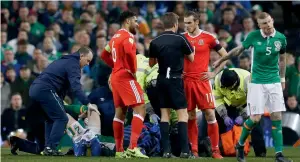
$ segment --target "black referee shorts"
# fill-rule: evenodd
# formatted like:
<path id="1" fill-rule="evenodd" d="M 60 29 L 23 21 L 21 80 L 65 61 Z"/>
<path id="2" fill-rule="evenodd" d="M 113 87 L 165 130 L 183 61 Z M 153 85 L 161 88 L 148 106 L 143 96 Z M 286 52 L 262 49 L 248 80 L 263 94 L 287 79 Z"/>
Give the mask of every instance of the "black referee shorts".
<path id="1" fill-rule="evenodd" d="M 160 108 L 171 108 L 176 110 L 180 109 L 184 109 L 187 108 L 187 103 L 184 91 L 184 87 L 182 78 L 180 77 L 175 78 L 171 77 L 169 79 L 164 76 L 160 75 L 159 75 L 157 79 L 157 87 L 159 91 L 158 95 L 159 97 L 159 102 Z"/>

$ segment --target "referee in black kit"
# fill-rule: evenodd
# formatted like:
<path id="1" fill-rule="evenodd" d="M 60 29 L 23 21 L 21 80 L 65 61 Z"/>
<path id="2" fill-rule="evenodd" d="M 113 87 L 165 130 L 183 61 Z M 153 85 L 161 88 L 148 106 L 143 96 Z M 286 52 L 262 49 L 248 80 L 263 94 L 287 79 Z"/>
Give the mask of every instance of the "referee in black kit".
<path id="1" fill-rule="evenodd" d="M 159 93 L 161 116 L 161 122 L 160 126 L 162 138 L 162 144 L 164 151 L 163 158 L 170 158 L 174 156 L 171 153 L 169 137 L 169 131 L 170 109 L 172 108 L 176 110 L 178 117 L 178 129 L 179 133 L 181 150 L 180 158 L 193 158 L 190 152 L 189 148 L 187 132 L 187 120 L 188 122 L 187 104 L 184 92 L 184 89 L 182 77 L 184 57 L 185 57 L 192 62 L 194 59 L 193 49 L 185 37 L 181 35 L 176 33 L 178 29 L 178 17 L 175 13 L 169 12 L 162 16 L 161 20 L 163 22 L 165 31 L 160 35 L 155 38 L 150 44 L 149 51 L 150 60 L 149 61 L 150 66 L 153 67 L 158 61 L 159 68 L 158 72 L 157 87 L 160 91 Z"/>

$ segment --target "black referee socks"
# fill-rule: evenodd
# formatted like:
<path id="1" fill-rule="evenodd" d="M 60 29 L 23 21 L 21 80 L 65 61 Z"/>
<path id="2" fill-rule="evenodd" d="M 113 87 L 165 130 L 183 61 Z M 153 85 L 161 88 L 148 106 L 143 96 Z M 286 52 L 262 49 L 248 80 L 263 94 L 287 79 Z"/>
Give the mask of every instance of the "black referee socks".
<path id="1" fill-rule="evenodd" d="M 178 122 L 178 129 L 180 141 L 181 151 L 183 153 L 189 153 L 188 137 L 188 135 L 187 137 L 188 131 L 187 122 Z"/>
<path id="2" fill-rule="evenodd" d="M 160 124 L 160 128 L 162 145 L 164 152 L 165 153 L 171 153 L 169 137 L 169 122 L 161 122 Z"/>

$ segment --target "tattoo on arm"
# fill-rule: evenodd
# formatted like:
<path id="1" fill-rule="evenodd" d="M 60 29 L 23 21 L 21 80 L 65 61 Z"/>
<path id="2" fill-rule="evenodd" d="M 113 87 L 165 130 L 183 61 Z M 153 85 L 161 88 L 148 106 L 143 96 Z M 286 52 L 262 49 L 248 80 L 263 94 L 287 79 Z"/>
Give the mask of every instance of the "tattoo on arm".
<path id="1" fill-rule="evenodd" d="M 281 78 L 285 78 L 286 70 L 286 54 L 282 54 L 281 56 L 280 54 L 280 71 L 279 69 L 280 76 Z"/>
<path id="2" fill-rule="evenodd" d="M 229 52 L 227 53 L 229 54 L 224 57 L 222 57 L 222 61 L 228 60 L 229 59 L 235 56 L 237 56 L 241 54 L 244 50 L 244 48 L 241 44 L 241 46 L 239 46 L 233 49 Z"/>

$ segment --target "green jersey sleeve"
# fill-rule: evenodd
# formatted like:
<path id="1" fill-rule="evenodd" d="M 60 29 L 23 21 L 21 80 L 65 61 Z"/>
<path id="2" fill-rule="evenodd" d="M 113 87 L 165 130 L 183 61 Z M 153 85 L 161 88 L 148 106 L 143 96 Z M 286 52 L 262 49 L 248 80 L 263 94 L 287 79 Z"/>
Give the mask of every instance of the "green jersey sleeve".
<path id="1" fill-rule="evenodd" d="M 254 32 L 250 32 L 244 41 L 242 42 L 242 46 L 246 49 L 247 49 L 253 45 L 252 43 L 256 40 L 254 40 L 255 36 L 254 38 Z"/>

